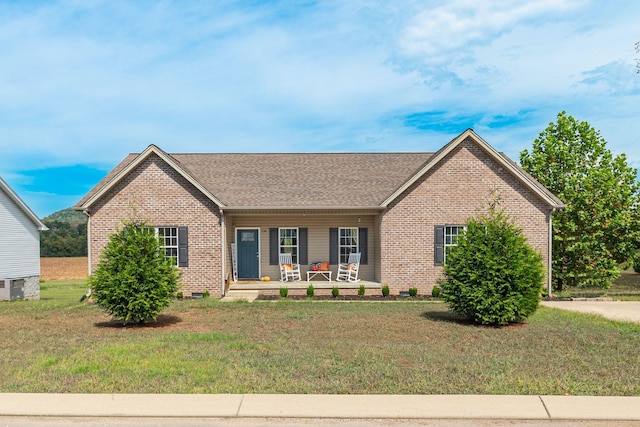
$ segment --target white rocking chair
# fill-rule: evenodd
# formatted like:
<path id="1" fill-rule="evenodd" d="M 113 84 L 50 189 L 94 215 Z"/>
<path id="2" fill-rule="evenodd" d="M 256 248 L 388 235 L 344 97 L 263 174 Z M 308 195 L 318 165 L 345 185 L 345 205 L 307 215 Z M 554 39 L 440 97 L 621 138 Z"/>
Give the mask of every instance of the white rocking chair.
<path id="1" fill-rule="evenodd" d="M 361 253 L 350 253 L 348 259 L 348 263 L 339 264 L 336 280 L 339 281 L 359 282 L 358 275 L 359 267 L 360 263 Z"/>
<path id="2" fill-rule="evenodd" d="M 294 264 L 292 261 L 292 257 L 291 253 L 281 253 L 279 256 L 279 261 L 281 277 L 280 281 L 288 281 L 301 280 L 300 264 Z"/>

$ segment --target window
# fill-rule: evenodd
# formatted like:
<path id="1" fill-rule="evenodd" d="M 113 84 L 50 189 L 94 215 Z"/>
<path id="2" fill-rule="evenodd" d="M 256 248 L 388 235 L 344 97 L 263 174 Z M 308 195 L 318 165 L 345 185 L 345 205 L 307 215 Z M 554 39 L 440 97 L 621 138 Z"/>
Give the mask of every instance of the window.
<path id="1" fill-rule="evenodd" d="M 457 246 L 459 237 L 461 236 L 464 231 L 465 227 L 461 225 L 440 225 L 435 227 L 435 254 L 434 265 L 442 265 L 446 263 L 446 258 L 447 254 L 453 247 Z"/>
<path id="2" fill-rule="evenodd" d="M 453 247 L 457 246 L 459 236 L 464 232 L 464 226 L 445 226 L 444 237 L 444 262 L 446 263 L 447 254 Z"/>
<path id="3" fill-rule="evenodd" d="M 299 263 L 298 256 L 298 228 L 279 228 L 279 253 L 291 253 L 293 263 L 295 264 Z"/>
<path id="4" fill-rule="evenodd" d="M 152 227 L 155 233 L 159 240 L 162 249 L 164 253 L 165 258 L 169 259 L 173 259 L 174 263 L 177 267 L 188 267 L 188 227 Z"/>
<path id="5" fill-rule="evenodd" d="M 160 245 L 164 251 L 165 258 L 173 258 L 176 266 L 180 265 L 179 264 L 178 245 L 178 227 L 156 227 L 156 233 L 160 241 Z"/>
<path id="6" fill-rule="evenodd" d="M 344 263 L 348 262 L 348 257 L 351 252 L 359 252 L 358 247 L 358 227 L 351 227 L 349 228 L 338 228 L 339 236 L 338 242 L 339 258 L 339 262 Z"/>

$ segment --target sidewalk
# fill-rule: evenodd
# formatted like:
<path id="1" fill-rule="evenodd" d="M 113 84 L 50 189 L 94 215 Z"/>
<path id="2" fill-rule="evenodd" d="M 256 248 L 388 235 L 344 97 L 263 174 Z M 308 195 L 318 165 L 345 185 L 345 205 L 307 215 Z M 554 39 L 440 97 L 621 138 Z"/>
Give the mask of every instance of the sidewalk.
<path id="1" fill-rule="evenodd" d="M 253 394 L 237 395 L 213 394 L 209 395 L 161 394 L 55 394 L 5 393 L 0 395 L 0 416 L 95 417 L 160 417 L 219 418 L 323 418 L 380 419 L 499 419 L 522 420 L 601 420 L 640 421 L 640 396 L 626 397 L 486 395 L 277 395 Z"/>

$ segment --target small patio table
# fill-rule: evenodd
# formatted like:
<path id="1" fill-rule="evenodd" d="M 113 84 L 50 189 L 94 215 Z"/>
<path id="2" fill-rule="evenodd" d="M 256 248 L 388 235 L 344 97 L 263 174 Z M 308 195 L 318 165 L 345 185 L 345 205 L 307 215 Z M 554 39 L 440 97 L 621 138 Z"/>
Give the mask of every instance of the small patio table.
<path id="1" fill-rule="evenodd" d="M 310 270 L 312 271 L 307 271 L 307 281 L 309 281 L 313 278 L 314 278 L 318 275 L 322 276 L 329 281 L 332 281 L 331 277 L 332 273 L 332 271 L 323 271 L 315 270 L 317 271 Z"/>

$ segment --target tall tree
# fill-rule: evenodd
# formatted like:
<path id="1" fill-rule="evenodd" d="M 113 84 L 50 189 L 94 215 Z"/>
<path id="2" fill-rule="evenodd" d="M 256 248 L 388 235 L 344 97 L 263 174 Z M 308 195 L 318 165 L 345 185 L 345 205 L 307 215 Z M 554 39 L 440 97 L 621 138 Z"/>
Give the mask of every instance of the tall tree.
<path id="1" fill-rule="evenodd" d="M 553 280 L 555 289 L 562 290 L 564 286 L 593 287 L 608 288 L 620 273 L 618 265 L 630 259 L 638 246 L 639 238 L 637 205 L 640 199 L 637 171 L 628 165 L 624 153 L 614 157 L 606 147 L 606 141 L 589 123 L 577 120 L 563 111 L 558 114 L 557 123 L 550 123 L 534 142 L 531 153 L 525 149 L 519 154 L 522 167 L 566 203 L 567 208 L 553 214 Z"/>

